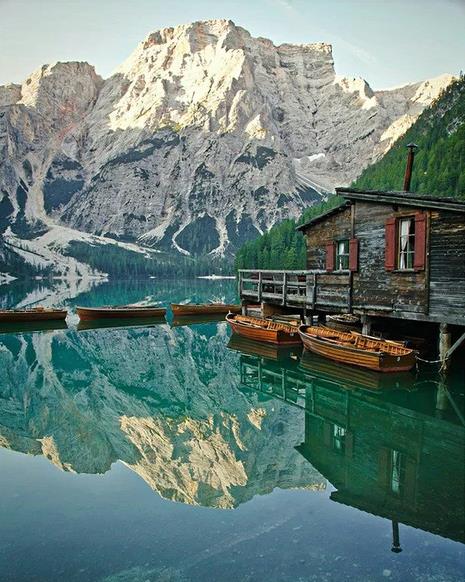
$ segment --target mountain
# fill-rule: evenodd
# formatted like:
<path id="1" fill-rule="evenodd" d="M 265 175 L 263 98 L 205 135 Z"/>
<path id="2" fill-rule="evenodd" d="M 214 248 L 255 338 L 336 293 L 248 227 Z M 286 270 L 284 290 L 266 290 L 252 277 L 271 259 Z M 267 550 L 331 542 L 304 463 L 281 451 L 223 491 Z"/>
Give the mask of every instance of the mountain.
<path id="1" fill-rule="evenodd" d="M 461 77 L 450 84 L 438 98 L 421 115 L 402 137 L 398 139 L 386 155 L 373 165 L 366 169 L 354 183 L 354 187 L 365 189 L 398 190 L 402 188 L 406 154 L 405 146 L 409 143 L 416 143 L 419 147 L 414 160 L 411 187 L 412 191 L 431 195 L 455 197 L 465 199 L 465 77 Z"/>
<path id="2" fill-rule="evenodd" d="M 65 276 L 90 274 L 78 257 L 72 260 L 74 238 L 88 245 L 88 235 L 101 253 L 116 241 L 137 245 L 139 253 L 148 248 L 184 255 L 219 257 L 231 255 L 241 243 L 263 232 L 282 219 L 301 215 L 302 209 L 324 199 L 336 185 L 349 185 L 365 167 L 379 158 L 451 80 L 449 75 L 387 91 L 373 91 L 363 79 L 340 78 L 335 72 L 330 44 L 276 45 L 266 39 L 253 37 L 229 20 L 211 20 L 161 30 L 150 34 L 108 80 L 101 79 L 90 64 L 73 62 L 44 65 L 21 84 L 0 87 L 0 233 L 0 254 L 13 253 L 29 264 L 35 261 Z"/>
<path id="3" fill-rule="evenodd" d="M 364 170 L 352 186 L 362 189 L 395 191 L 402 189 L 406 158 L 406 144 L 415 143 L 419 146 L 414 162 L 411 186 L 412 191 L 431 195 L 455 197 L 465 199 L 465 78 L 461 76 L 450 84 L 424 111 L 410 128 L 397 140 L 389 151 L 378 161 Z M 306 265 L 306 250 L 302 234 L 295 231 L 297 221 L 289 219 L 276 225 L 267 232 L 239 248 L 236 254 L 235 264 L 237 269 L 257 268 L 268 269 L 304 269 Z M 331 196 L 324 202 L 313 206 L 305 211 L 298 222 L 303 223 L 308 221 L 315 216 L 341 203 L 342 199 L 336 196 Z"/>

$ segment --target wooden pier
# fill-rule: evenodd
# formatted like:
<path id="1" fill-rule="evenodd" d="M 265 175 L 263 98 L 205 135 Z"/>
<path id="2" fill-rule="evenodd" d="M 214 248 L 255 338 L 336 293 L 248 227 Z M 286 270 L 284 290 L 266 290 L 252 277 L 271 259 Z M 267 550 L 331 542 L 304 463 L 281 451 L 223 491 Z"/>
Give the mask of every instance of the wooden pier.
<path id="1" fill-rule="evenodd" d="M 243 302 L 258 303 L 268 303 L 285 307 L 307 309 L 313 311 L 321 309 L 330 312 L 351 312 L 353 308 L 352 301 L 350 274 L 347 270 L 330 274 L 322 270 L 283 271 L 275 270 L 239 270 L 239 294 Z"/>

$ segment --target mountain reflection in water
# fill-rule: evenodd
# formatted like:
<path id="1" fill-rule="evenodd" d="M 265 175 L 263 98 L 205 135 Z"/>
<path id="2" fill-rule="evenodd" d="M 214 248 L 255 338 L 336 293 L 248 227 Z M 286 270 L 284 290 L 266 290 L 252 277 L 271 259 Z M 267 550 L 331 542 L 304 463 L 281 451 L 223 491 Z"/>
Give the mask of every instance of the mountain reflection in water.
<path id="1" fill-rule="evenodd" d="M 256 495 L 270 492 L 275 488 L 325 489 L 326 481 L 294 447 L 304 435 L 304 417 L 301 411 L 280 402 L 262 402 L 258 394 L 245 395 L 237 390 L 240 374 L 239 355 L 227 349 L 228 325 L 223 322 L 174 328 L 162 323 L 147 328 L 137 327 L 60 331 L 0 336 L 0 369 L 4 371 L 0 388 L 0 444 L 4 447 L 35 455 L 44 455 L 55 465 L 65 471 L 94 474 L 107 472 L 113 463 L 120 460 L 142 477 L 150 487 L 165 498 L 190 504 L 226 508 L 235 507 Z"/>

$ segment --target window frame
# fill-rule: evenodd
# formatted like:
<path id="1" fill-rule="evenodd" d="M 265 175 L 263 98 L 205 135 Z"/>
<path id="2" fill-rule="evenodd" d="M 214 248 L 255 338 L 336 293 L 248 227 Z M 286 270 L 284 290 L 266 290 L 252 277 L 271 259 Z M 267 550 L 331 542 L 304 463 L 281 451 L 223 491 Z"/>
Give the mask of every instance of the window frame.
<path id="1" fill-rule="evenodd" d="M 350 267 L 350 238 L 342 238 L 334 240 L 335 246 L 334 271 L 348 271 Z M 342 242 L 346 244 L 346 252 L 342 254 L 339 253 L 339 246 Z M 345 265 L 340 266 L 339 261 L 342 256 L 344 260 Z"/>
<path id="2" fill-rule="evenodd" d="M 415 215 L 408 214 L 396 217 L 396 243 L 395 266 L 395 270 L 398 272 L 414 272 L 415 258 L 416 224 Z M 409 220 L 410 226 L 409 230 L 406 234 L 402 234 L 402 224 L 407 222 Z M 407 250 L 403 251 L 402 248 L 402 240 L 406 237 L 407 239 Z M 403 257 L 406 257 L 406 266 L 402 266 Z M 413 229 L 413 233 L 409 232 Z"/>
<path id="3" fill-rule="evenodd" d="M 336 452 L 340 453 L 344 453 L 345 451 L 347 429 L 344 427 L 333 423 L 332 434 L 332 447 Z"/>

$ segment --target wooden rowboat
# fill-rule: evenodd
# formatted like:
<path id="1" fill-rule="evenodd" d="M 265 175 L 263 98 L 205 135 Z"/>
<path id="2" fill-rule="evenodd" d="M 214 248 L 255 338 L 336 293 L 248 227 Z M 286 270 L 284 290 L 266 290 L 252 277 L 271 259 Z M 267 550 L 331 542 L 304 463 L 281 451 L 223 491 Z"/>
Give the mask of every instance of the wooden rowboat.
<path id="1" fill-rule="evenodd" d="M 279 323 L 260 318 L 229 313 L 225 318 L 235 333 L 244 337 L 258 341 L 270 343 L 282 346 L 288 346 L 300 344 L 301 342 L 297 328 L 287 324 Z"/>
<path id="2" fill-rule="evenodd" d="M 91 307 L 76 307 L 76 311 L 80 319 L 84 321 L 100 319 L 119 318 L 150 318 L 163 317 L 166 313 L 166 309 L 152 306 L 134 306 L 128 305 L 126 306 L 113 306 Z"/>
<path id="3" fill-rule="evenodd" d="M 41 307 L 35 307 L 37 308 L 4 310 L 0 310 L 0 323 L 15 323 L 58 320 L 64 320 L 67 315 L 67 310 Z"/>
<path id="4" fill-rule="evenodd" d="M 325 357 L 320 356 L 307 350 L 304 350 L 300 361 L 300 369 L 311 379 L 318 379 L 330 383 L 347 390 L 367 390 L 373 392 L 400 390 L 412 390 L 414 386 L 415 376 L 410 372 L 403 371 L 398 373 L 386 374 L 364 368 L 352 366 L 342 366 L 334 365 L 333 361 Z"/>
<path id="5" fill-rule="evenodd" d="M 240 313 L 241 309 L 240 305 L 218 303 L 196 304 L 176 304 L 172 303 L 171 308 L 175 317 L 182 316 L 202 315 L 209 314 L 226 314 L 230 312 L 233 313 Z"/>
<path id="6" fill-rule="evenodd" d="M 399 372 L 412 370 L 416 362 L 416 351 L 405 347 L 402 343 L 388 340 L 381 340 L 356 333 L 341 332 L 325 327 L 300 325 L 299 332 L 305 348 L 319 355 L 347 364 L 382 372 Z"/>
<path id="7" fill-rule="evenodd" d="M 348 331 L 355 330 L 360 331 L 362 328 L 361 322 L 359 317 L 351 314 L 337 314 L 333 315 L 326 315 L 326 326 L 340 331 Z"/>

